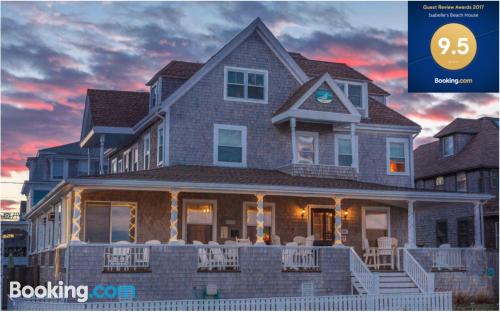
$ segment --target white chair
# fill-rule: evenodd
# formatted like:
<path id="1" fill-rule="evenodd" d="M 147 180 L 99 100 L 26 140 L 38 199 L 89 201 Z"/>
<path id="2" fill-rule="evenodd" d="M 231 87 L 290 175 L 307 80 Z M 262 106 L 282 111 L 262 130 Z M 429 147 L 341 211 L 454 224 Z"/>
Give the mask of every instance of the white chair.
<path id="1" fill-rule="evenodd" d="M 204 245 L 204 243 L 200 241 L 196 240 L 193 240 L 192 244 L 195 245 Z"/>
<path id="2" fill-rule="evenodd" d="M 170 241 L 169 244 L 174 245 L 185 245 L 185 240 L 181 239 L 177 239 L 179 240 Z"/>
<path id="3" fill-rule="evenodd" d="M 230 240 L 226 240 L 224 243 L 224 245 L 232 245 L 236 244 L 236 241 Z"/>
<path id="4" fill-rule="evenodd" d="M 281 245 L 281 243 L 280 236 L 276 235 L 273 235 L 271 239 L 271 244 L 274 245 Z"/>
<path id="5" fill-rule="evenodd" d="M 314 235 L 311 235 L 307 237 L 305 241 L 305 246 L 309 246 L 310 247 L 314 246 Z"/>
<path id="6" fill-rule="evenodd" d="M 394 270 L 394 258 L 395 254 L 393 246 L 393 239 L 390 237 L 381 237 L 377 239 L 378 248 L 377 249 L 377 260 L 378 264 L 377 265 L 379 269 L 382 266 L 390 266 L 391 270 Z"/>
<path id="7" fill-rule="evenodd" d="M 298 245 L 298 243 L 296 242 L 290 242 L 286 243 L 286 246 L 291 247 L 297 247 Z"/>
<path id="8" fill-rule="evenodd" d="M 154 245 L 160 244 L 162 243 L 158 240 L 149 240 L 145 242 L 145 244 L 149 244 Z"/>
<path id="9" fill-rule="evenodd" d="M 377 248 L 375 247 L 371 247 L 370 248 L 368 239 L 364 238 L 362 242 L 363 256 L 364 261 L 369 268 L 372 268 L 377 269 L 378 267 L 377 262 L 378 264 L 377 257 Z"/>
<path id="10" fill-rule="evenodd" d="M 297 243 L 299 245 L 305 245 L 306 243 L 306 238 L 302 236 L 297 236 L 293 238 L 293 241 Z"/>

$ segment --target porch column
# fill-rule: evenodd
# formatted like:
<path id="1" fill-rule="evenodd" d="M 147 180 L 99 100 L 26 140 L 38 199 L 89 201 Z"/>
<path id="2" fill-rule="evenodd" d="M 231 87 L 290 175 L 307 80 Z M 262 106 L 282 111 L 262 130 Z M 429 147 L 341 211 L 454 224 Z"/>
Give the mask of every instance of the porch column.
<path id="1" fill-rule="evenodd" d="M 73 208 L 71 240 L 73 242 L 80 242 L 79 234 L 80 234 L 81 227 L 80 223 L 81 215 L 81 197 L 82 189 L 76 187 L 73 191 Z"/>
<path id="2" fill-rule="evenodd" d="M 100 155 L 99 168 L 99 174 L 104 174 L 104 150 L 105 140 L 105 136 L 103 133 L 100 137 L 100 150 L 99 157 Z"/>
<path id="3" fill-rule="evenodd" d="M 343 198 L 338 197 L 334 197 L 335 205 L 335 229 L 334 236 L 335 234 L 334 241 L 334 246 L 343 246 L 342 242 L 341 229 L 342 225 L 341 223 L 342 219 L 341 214 L 341 203 L 343 199 Z"/>
<path id="4" fill-rule="evenodd" d="M 170 235 L 169 242 L 176 242 L 178 239 L 178 191 L 170 191 L 171 198 L 170 217 Z"/>
<path id="5" fill-rule="evenodd" d="M 415 223 L 414 204 L 415 200 L 409 200 L 408 203 L 408 247 L 411 248 L 415 248 L 416 246 L 416 232 Z"/>
<path id="6" fill-rule="evenodd" d="M 474 246 L 477 248 L 481 248 L 483 247 L 482 242 L 481 235 L 482 237 L 481 231 L 482 233 L 481 222 L 481 217 L 482 213 L 481 213 L 483 206 L 482 208 L 482 203 L 478 201 L 479 202 L 474 202 L 474 237 L 475 241 Z"/>
<path id="7" fill-rule="evenodd" d="M 264 239 L 264 198 L 265 194 L 256 194 L 257 199 L 257 203 L 256 224 L 256 230 L 257 234 L 256 240 L 256 244 L 260 245 L 265 244 Z"/>
<path id="8" fill-rule="evenodd" d="M 291 134 L 292 146 L 292 164 L 294 164 L 297 162 L 296 149 L 296 120 L 295 118 L 291 118 L 290 121 Z"/>

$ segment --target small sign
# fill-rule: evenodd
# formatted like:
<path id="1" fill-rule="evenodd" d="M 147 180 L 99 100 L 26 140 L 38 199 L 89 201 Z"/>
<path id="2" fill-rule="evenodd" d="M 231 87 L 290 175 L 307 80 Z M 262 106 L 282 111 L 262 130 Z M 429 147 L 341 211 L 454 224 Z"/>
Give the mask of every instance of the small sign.
<path id="1" fill-rule="evenodd" d="M 326 90 L 322 89 L 318 89 L 316 92 L 316 100 L 321 103 L 327 104 L 332 102 L 333 100 L 333 95 L 331 91 Z"/>
<path id="2" fill-rule="evenodd" d="M 495 276 L 495 272 L 494 268 L 490 267 L 488 268 L 487 269 L 487 277 L 490 278 L 494 277 Z"/>
<path id="3" fill-rule="evenodd" d="M 348 235 L 348 229 L 341 229 L 341 234 L 344 235 Z"/>

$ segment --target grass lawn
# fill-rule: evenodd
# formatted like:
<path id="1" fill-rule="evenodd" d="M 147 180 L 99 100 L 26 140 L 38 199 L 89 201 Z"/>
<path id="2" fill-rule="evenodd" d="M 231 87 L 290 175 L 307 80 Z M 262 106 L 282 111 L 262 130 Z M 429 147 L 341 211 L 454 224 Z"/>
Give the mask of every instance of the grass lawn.
<path id="1" fill-rule="evenodd" d="M 486 304 L 463 304 L 455 305 L 453 309 L 459 311 L 498 311 L 498 305 L 496 304 L 488 304 L 484 303 Z"/>

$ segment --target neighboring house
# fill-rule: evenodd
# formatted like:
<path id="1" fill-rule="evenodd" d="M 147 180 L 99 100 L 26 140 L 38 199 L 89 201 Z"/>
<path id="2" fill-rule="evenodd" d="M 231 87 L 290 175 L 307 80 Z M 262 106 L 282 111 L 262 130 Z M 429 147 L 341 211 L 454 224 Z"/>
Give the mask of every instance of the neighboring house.
<path id="1" fill-rule="evenodd" d="M 37 156 L 28 158 L 26 164 L 29 170 L 29 180 L 24 182 L 21 193 L 27 197 L 27 211 L 37 204 L 54 186 L 64 179 L 98 173 L 99 161 L 98 154 L 95 149 L 83 148 L 79 146 L 78 142 L 58 146 L 39 150 Z"/>
<path id="2" fill-rule="evenodd" d="M 499 220 L 498 197 L 499 130 L 498 123 L 498 118 L 483 117 L 478 119 L 468 119 L 458 118 L 445 127 L 434 136 L 438 140 L 418 147 L 415 151 L 415 171 L 416 187 L 422 189 L 478 193 L 487 193 L 496 196 L 484 204 L 484 227 L 482 231 L 484 236 L 484 247 L 498 249 L 498 224 Z M 474 215 L 473 210 L 466 206 L 440 204 L 417 211 L 417 223 L 418 229 L 417 244 L 432 246 L 449 243 L 453 246 L 469 246 L 474 244 L 473 236 L 474 230 Z"/>
<path id="3" fill-rule="evenodd" d="M 29 223 L 24 218 L 26 211 L 26 201 L 21 201 L 19 212 L 14 217 L 12 214 L 0 220 L 2 256 L 2 263 L 3 267 L 14 266 L 26 266 L 28 263 L 28 241 Z"/>
<path id="4" fill-rule="evenodd" d="M 378 279 L 363 264 L 354 250 L 361 255 L 367 244 L 374 247 L 380 237 L 395 237 L 393 246 L 414 248 L 416 243 L 414 210 L 431 202 L 461 202 L 475 208 L 475 217 L 480 215 L 482 201 L 492 197 L 485 194 L 419 190 L 414 189 L 413 139 L 420 130 L 419 126 L 386 105 L 388 94 L 367 77 L 345 64 L 313 60 L 296 53 L 288 53 L 261 20 L 257 18 L 204 64 L 173 61 L 160 70 L 148 83 L 150 93 L 100 90 L 88 90 L 80 143 L 83 148 L 100 148 L 100 157 L 109 156 L 112 174 L 65 179 L 27 214 L 32 226 L 31 264 L 40 267 L 40 282 L 65 279 L 69 285 L 128 284 L 131 276 L 122 272 L 137 272 L 133 279 L 139 300 L 191 299 L 209 283 L 219 285 L 224 298 L 286 296 L 299 296 L 307 292 L 316 295 L 350 294 L 353 286 L 360 293 L 378 293 Z M 412 275 L 420 268 L 408 249 L 403 249 L 405 277 L 411 285 L 407 292 L 434 292 L 428 273 L 420 271 L 418 278 Z M 242 239 L 257 245 L 244 248 L 212 245 Z M 265 243 L 280 245 L 294 241 L 309 245 L 308 251 L 297 246 L 266 248 Z M 56 221 L 52 232 L 41 220 L 53 209 Z M 388 293 L 402 291 L 389 283 Z M 289 276 L 289 271 L 305 273 L 297 278 Z M 481 246 L 481 236 L 474 234 L 476 245 Z M 237 274 L 218 273 L 218 271 L 241 272 Z M 56 234 L 46 238 L 46 231 Z"/>

